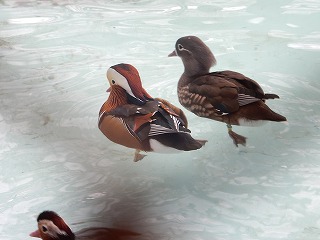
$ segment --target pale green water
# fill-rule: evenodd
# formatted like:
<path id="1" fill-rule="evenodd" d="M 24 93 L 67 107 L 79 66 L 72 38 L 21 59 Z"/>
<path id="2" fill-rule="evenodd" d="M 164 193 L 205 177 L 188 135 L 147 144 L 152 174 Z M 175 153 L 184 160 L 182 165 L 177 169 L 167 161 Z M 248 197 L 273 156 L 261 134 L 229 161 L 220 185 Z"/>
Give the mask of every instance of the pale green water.
<path id="1" fill-rule="evenodd" d="M 297 0 L 179 1 L 84 1 L 4 1 L 0 2 L 0 142 L 0 240 L 32 239 L 27 235 L 36 228 L 36 217 L 41 210 L 50 209 L 59 212 L 75 231 L 89 226 L 122 227 L 143 233 L 142 239 L 152 239 L 265 240 L 281 239 L 296 240 L 315 240 L 320 238 L 320 67 L 320 2 L 316 0 L 301 1 Z M 105 72 L 109 66 L 122 62 L 131 63 L 139 69 L 145 87 L 151 95 L 166 98 L 177 105 L 176 84 L 184 68 L 179 58 L 167 58 L 179 37 L 190 34 L 199 36 L 211 47 L 218 61 L 217 70 L 232 69 L 257 80 L 267 92 L 277 93 L 282 98 L 268 102 L 270 107 L 287 117 L 289 123 L 269 123 L 257 128 L 235 127 L 235 131 L 248 137 L 248 147 L 235 148 L 227 135 L 225 124 L 199 118 L 186 111 L 194 137 L 210 140 L 202 150 L 176 155 L 165 155 L 150 153 L 141 163 L 132 162 L 133 150 L 116 145 L 107 140 L 96 127 L 99 108 L 107 98 Z"/>

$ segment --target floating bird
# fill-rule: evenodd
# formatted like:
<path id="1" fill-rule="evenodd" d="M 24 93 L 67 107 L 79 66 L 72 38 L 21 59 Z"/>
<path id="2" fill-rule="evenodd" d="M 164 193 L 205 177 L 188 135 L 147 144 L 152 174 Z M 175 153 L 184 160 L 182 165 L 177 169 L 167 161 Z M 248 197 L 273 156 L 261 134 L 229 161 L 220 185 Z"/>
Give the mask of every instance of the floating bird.
<path id="1" fill-rule="evenodd" d="M 146 155 L 140 154 L 140 151 L 151 152 L 169 153 L 181 151 L 189 151 L 201 148 L 206 142 L 206 140 L 196 140 L 191 136 L 190 131 L 187 127 L 187 119 L 183 111 L 162 98 L 152 98 L 143 87 L 141 81 L 139 74 L 136 68 L 129 64 L 121 63 L 110 67 L 107 72 L 107 76 L 110 86 L 108 90 L 110 94 L 107 100 L 102 106 L 99 113 L 99 128 L 104 135 L 110 140 L 118 144 L 131 148 L 136 149 L 134 161 L 139 161 Z"/>
<path id="2" fill-rule="evenodd" d="M 65 222 L 58 214 L 52 211 L 44 211 L 39 215 L 37 219 L 38 225 L 38 229 L 30 234 L 31 237 L 35 237 L 40 238 L 43 240 L 106 240 L 137 239 L 137 236 L 140 236 L 140 234 L 126 230 L 109 228 L 89 228 L 83 229 L 76 233 L 73 233 L 69 226 Z"/>
<path id="3" fill-rule="evenodd" d="M 199 116 L 227 123 L 228 132 L 233 141 L 236 146 L 246 144 L 246 137 L 240 135 L 232 131 L 232 125 L 236 125 L 253 126 L 262 121 L 286 121 L 285 117 L 273 111 L 265 104 L 265 100 L 279 98 L 277 94 L 266 94 L 257 82 L 237 72 L 229 71 L 209 72 L 210 68 L 216 64 L 216 60 L 213 54 L 209 48 L 202 40 L 195 36 L 186 36 L 178 39 L 175 45 L 175 50 L 168 56 L 180 56 L 184 65 L 184 71 L 178 82 L 178 90 L 177 88 L 179 102 L 187 109 Z"/>

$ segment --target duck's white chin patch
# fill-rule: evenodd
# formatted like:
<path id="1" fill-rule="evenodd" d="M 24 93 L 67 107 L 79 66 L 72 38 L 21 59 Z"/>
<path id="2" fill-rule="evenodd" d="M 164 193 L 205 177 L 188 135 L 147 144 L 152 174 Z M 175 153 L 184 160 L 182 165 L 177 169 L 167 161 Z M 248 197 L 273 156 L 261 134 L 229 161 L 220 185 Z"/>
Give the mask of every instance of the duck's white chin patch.
<path id="1" fill-rule="evenodd" d="M 266 123 L 266 121 L 264 120 L 252 120 L 244 118 L 240 118 L 238 121 L 240 126 L 260 126 Z"/>
<path id="2" fill-rule="evenodd" d="M 158 141 L 154 139 L 151 139 L 149 140 L 151 148 L 154 152 L 159 153 L 178 153 L 182 151 L 180 150 L 166 146 L 167 145 L 164 145 Z"/>

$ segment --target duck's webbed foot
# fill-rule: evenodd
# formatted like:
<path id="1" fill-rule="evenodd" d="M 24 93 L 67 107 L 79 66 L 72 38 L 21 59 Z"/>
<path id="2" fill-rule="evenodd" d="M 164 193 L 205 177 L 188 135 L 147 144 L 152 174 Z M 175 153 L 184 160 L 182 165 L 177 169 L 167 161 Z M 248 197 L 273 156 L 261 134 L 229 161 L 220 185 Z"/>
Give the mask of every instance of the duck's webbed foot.
<path id="1" fill-rule="evenodd" d="M 228 132 L 229 135 L 232 139 L 234 144 L 238 147 L 238 144 L 240 144 L 244 146 L 246 145 L 246 137 L 242 136 L 238 134 L 233 131 L 232 130 L 232 126 L 229 124 L 227 124 Z"/>
<path id="2" fill-rule="evenodd" d="M 140 154 L 140 150 L 136 149 L 135 152 L 134 156 L 134 160 L 132 161 L 137 162 L 141 160 L 146 156 L 148 156 L 144 154 Z"/>

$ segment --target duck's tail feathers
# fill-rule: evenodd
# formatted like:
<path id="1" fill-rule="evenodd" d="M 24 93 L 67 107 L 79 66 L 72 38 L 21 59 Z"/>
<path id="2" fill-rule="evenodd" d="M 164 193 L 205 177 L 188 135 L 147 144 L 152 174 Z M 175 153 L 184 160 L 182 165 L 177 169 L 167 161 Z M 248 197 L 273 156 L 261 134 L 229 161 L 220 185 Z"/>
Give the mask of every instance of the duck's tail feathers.
<path id="1" fill-rule="evenodd" d="M 275 98 L 279 99 L 280 97 L 279 96 L 275 94 L 271 94 L 267 93 L 268 94 L 264 94 L 264 99 L 277 99 Z"/>
<path id="2" fill-rule="evenodd" d="M 207 141 L 208 140 L 198 140 L 194 139 L 189 133 L 178 132 L 180 133 L 170 133 L 158 135 L 151 137 L 158 141 L 162 144 L 169 147 L 174 148 L 178 150 L 185 151 L 190 151 L 199 149 L 203 146 L 204 146 Z"/>

